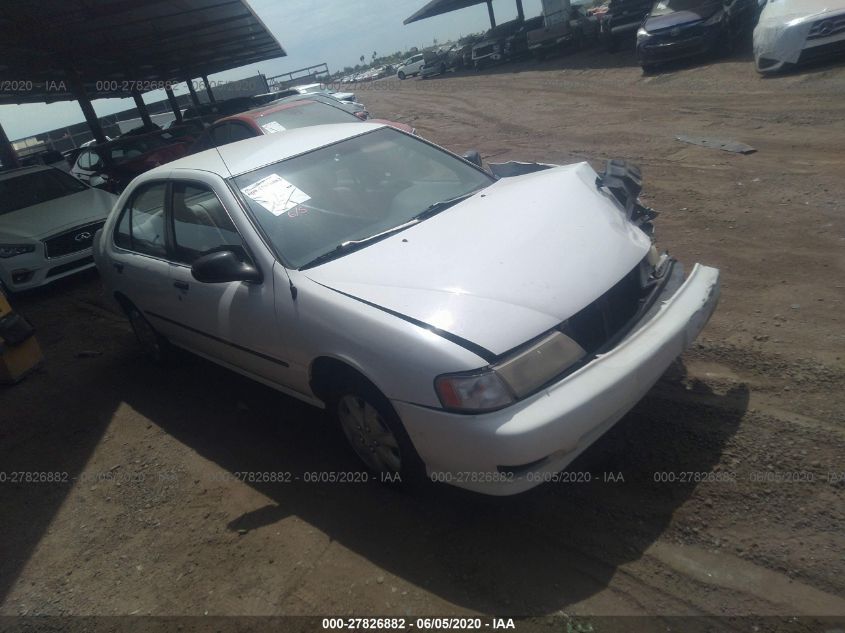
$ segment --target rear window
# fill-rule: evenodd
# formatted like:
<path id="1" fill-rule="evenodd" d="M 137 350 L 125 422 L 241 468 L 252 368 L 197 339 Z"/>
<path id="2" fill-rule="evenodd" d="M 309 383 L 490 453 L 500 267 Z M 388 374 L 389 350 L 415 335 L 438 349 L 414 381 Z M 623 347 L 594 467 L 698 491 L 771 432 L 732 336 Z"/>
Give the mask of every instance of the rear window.
<path id="1" fill-rule="evenodd" d="M 87 186 L 73 177 L 58 169 L 50 169 L 30 173 L 11 178 L 0 180 L 0 215 L 36 205 L 87 190 Z"/>
<path id="2" fill-rule="evenodd" d="M 304 103 L 262 116 L 256 120 L 266 135 L 285 130 L 324 124 L 347 123 L 360 120 L 356 117 L 345 111 L 323 103 L 312 102 Z"/>

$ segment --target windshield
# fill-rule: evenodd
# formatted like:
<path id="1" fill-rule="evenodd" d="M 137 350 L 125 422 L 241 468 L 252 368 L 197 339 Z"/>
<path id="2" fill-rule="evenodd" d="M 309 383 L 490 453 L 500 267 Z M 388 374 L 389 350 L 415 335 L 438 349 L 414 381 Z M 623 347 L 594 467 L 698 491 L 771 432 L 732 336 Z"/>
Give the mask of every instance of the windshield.
<path id="1" fill-rule="evenodd" d="M 89 188 L 73 177 L 57 169 L 49 169 L 20 175 L 16 177 L 0 180 L 0 215 L 80 192 Z"/>
<path id="2" fill-rule="evenodd" d="M 332 251 L 345 242 L 366 239 L 407 223 L 436 203 L 474 192 L 493 183 L 492 177 L 457 158 L 418 139 L 389 128 L 382 128 L 248 173 L 233 179 L 257 221 L 285 263 L 297 269 Z"/>
<path id="3" fill-rule="evenodd" d="M 256 119 L 257 123 L 261 127 L 265 134 L 278 132 L 286 130 L 323 124 L 361 122 L 358 118 L 343 110 L 323 103 L 313 102 L 305 103 L 299 104 L 261 116 Z"/>

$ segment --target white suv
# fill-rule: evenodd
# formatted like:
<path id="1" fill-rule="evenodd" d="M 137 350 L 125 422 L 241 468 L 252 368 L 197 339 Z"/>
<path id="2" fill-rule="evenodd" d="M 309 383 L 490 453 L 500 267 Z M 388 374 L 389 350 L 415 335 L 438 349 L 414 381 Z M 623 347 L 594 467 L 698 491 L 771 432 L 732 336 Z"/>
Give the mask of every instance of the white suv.
<path id="1" fill-rule="evenodd" d="M 409 76 L 419 75 L 425 63 L 423 54 L 417 54 L 405 60 L 398 70 L 397 77 L 402 80 Z"/>

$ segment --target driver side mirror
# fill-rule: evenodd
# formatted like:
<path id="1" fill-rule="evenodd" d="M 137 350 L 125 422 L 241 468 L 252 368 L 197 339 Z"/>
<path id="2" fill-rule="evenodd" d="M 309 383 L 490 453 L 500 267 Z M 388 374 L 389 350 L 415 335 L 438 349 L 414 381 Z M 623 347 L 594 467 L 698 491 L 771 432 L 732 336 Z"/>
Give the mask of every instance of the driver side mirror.
<path id="1" fill-rule="evenodd" d="M 256 267 L 249 263 L 240 260 L 233 250 L 219 250 L 201 256 L 195 260 L 191 268 L 192 276 L 198 281 L 205 283 L 221 283 L 237 281 L 252 282 L 261 282 L 263 278 L 260 272 Z"/>
<path id="2" fill-rule="evenodd" d="M 480 153 L 476 150 L 469 150 L 462 155 L 462 158 L 478 166 L 478 167 L 482 167 L 482 159 Z"/>

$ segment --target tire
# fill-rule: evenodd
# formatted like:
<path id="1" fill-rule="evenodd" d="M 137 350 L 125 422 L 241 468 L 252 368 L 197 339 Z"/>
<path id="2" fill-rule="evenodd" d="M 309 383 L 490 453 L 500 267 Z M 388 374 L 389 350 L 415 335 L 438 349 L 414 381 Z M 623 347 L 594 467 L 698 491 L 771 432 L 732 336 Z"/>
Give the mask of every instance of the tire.
<path id="1" fill-rule="evenodd" d="M 656 69 L 656 66 L 652 64 L 641 64 L 642 74 L 645 76 L 653 75 Z"/>
<path id="2" fill-rule="evenodd" d="M 361 463 L 372 473 L 383 477 L 382 482 L 401 487 L 418 486 L 426 480 L 426 470 L 399 418 L 389 401 L 375 386 L 361 377 L 350 375 L 337 388 L 333 389 L 327 401 L 329 411 Z M 397 475 L 396 480 L 391 479 Z"/>
<path id="3" fill-rule="evenodd" d="M 405 80 L 406 78 L 405 72 L 399 71 L 397 75 L 398 79 L 401 80 Z"/>
<path id="4" fill-rule="evenodd" d="M 611 35 L 609 35 L 606 42 L 606 46 L 607 52 L 611 53 L 615 53 L 618 49 L 618 39 Z"/>
<path id="5" fill-rule="evenodd" d="M 166 365 L 170 358 L 171 350 L 169 342 L 156 331 L 139 309 L 132 304 L 127 302 L 125 309 L 127 316 L 136 338 L 144 354 L 157 365 Z"/>

